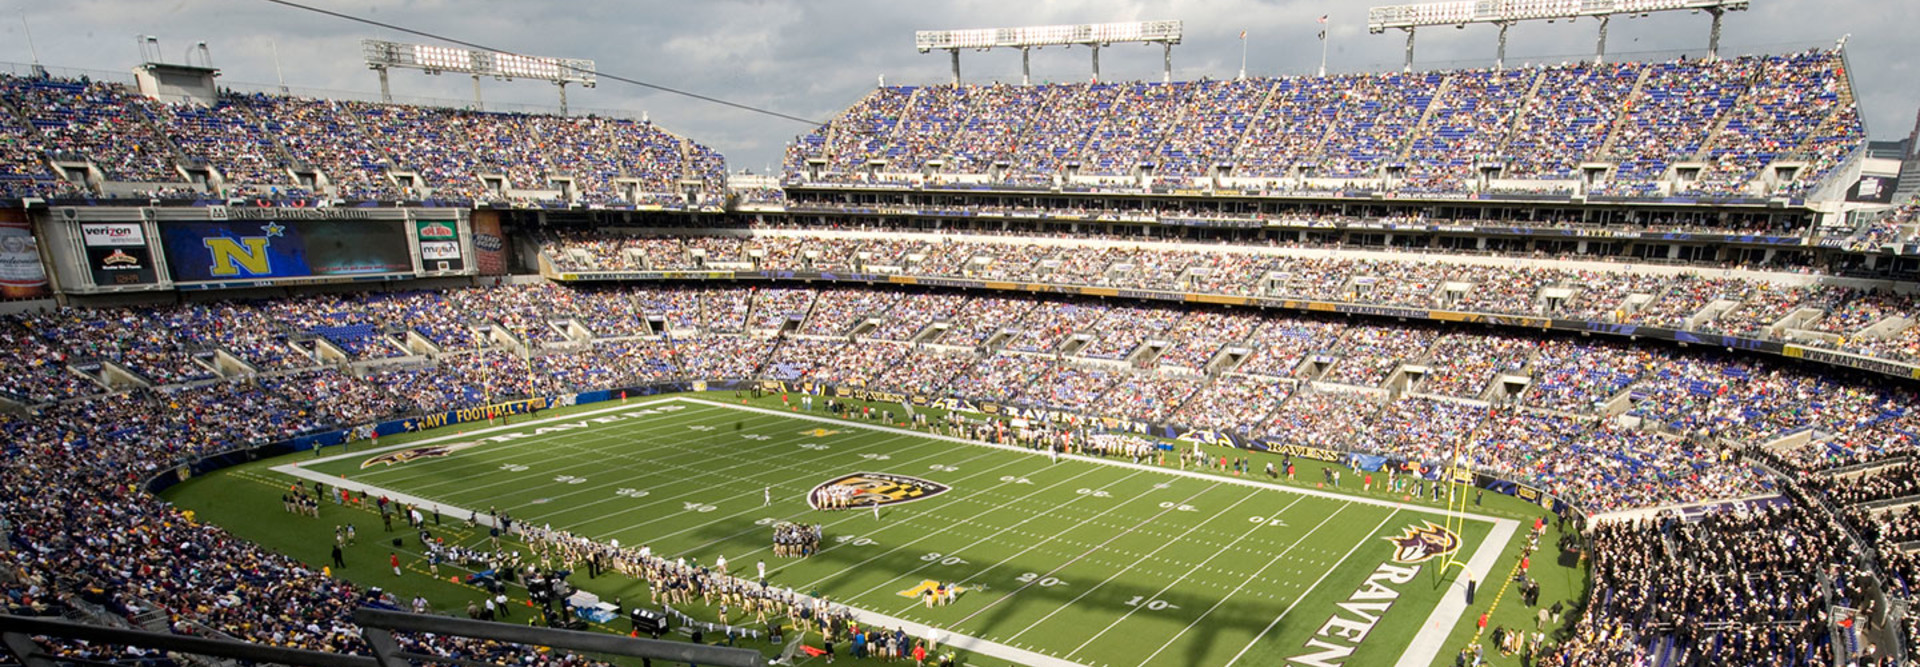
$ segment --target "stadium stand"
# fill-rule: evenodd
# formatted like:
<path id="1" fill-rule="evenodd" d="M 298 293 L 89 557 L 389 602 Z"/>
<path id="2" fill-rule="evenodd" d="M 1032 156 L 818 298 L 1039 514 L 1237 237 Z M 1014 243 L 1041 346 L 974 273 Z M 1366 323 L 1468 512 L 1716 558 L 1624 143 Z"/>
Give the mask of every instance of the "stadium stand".
<path id="1" fill-rule="evenodd" d="M 1215 82 L 1053 84 L 1041 86 L 895 86 L 878 89 L 827 125 L 794 142 L 784 173 L 790 183 L 1049 186 L 1125 189 L 1149 182 L 1175 188 L 1200 187 L 1219 170 L 1269 191 L 1353 189 L 1413 193 L 1468 193 L 1487 189 L 1567 193 L 1581 188 L 1581 164 L 1608 163 L 1610 174 L 1580 191 L 1602 196 L 1744 198 L 1805 194 L 1857 147 L 1864 136 L 1837 51 L 1724 59 L 1416 73 L 1370 73 Z M 1805 164 L 1788 178 L 1774 178 L 1765 167 L 1785 161 Z M 1479 184 L 1475 169 L 1495 165 L 1496 182 Z"/>
<path id="2" fill-rule="evenodd" d="M 1920 363 L 1911 286 L 1820 278 L 1786 259 L 1780 272 L 1542 261 L 1483 245 L 1455 254 L 1344 254 L 1337 239 L 1292 246 L 1132 242 L 1087 229 L 1063 237 L 1008 224 L 999 234 L 837 233 L 830 226 L 890 228 L 884 206 L 760 186 L 733 196 L 794 212 L 795 218 L 668 223 L 730 228 L 719 234 L 540 230 L 547 273 L 609 273 L 599 281 L 340 293 L 102 308 L 41 308 L 0 316 L 0 395 L 29 414 L 0 416 L 7 442 L 0 497 L 16 572 L 0 581 L 11 613 L 56 614 L 83 607 L 130 619 L 165 609 L 176 629 L 328 651 L 365 652 L 345 613 L 368 593 L 182 516 L 135 485 L 178 462 L 309 433 L 535 395 L 688 381 L 763 380 L 822 383 L 1056 410 L 1230 435 L 1252 446 L 1299 445 L 1377 457 L 1431 479 L 1457 454 L 1482 473 L 1542 490 L 1579 513 L 1625 517 L 1586 525 L 1595 584 L 1569 638 L 1537 664 L 1889 664 L 1831 612 L 1915 600 L 1920 517 L 1912 509 L 1920 398 L 1910 387 L 1794 360 L 1485 328 L 1130 300 L 858 285 L 687 283 L 622 272 L 699 270 L 830 271 L 1173 294 L 1306 300 L 1462 314 L 1465 321 L 1546 317 L 1799 345 L 1880 362 Z M 1144 192 L 1230 179 L 1264 193 L 1386 192 L 1443 197 L 1498 192 L 1698 201 L 1807 197 L 1865 140 L 1840 52 L 1818 51 L 1716 60 L 1158 83 L 881 87 L 788 148 L 783 178 L 795 190 L 869 187 Z M 688 209 L 720 202 L 728 186 L 719 153 L 640 121 L 500 113 L 231 93 L 211 107 L 153 102 L 106 81 L 0 76 L 0 199 L 118 195 L 514 203 Z M 933 203 L 920 211 L 955 216 L 1070 216 L 1083 221 L 1318 225 L 1383 221 L 1307 204 L 1276 213 L 1189 200 L 1136 203 L 1012 197 L 994 204 Z M 1638 213 L 1610 232 L 1807 233 L 1774 217 L 1701 208 Z M 440 638 L 411 638 L 409 650 L 502 664 L 583 665 L 584 658 Z M 1877 247 L 1914 241 L 1912 201 L 1848 233 L 1846 243 Z M 1447 214 L 1577 232 L 1595 228 L 1581 211 Z M 1768 509 L 1686 514 L 1666 507 L 1757 498 L 1787 499 Z M 78 658 L 137 661 L 148 657 L 67 650 Z M 208 565 L 190 570 L 164 566 L 182 553 Z M 1384 222 L 1478 222 L 1392 214 Z"/>
<path id="3" fill-rule="evenodd" d="M 132 93 L 119 83 L 0 75 L 0 135 L 9 138 L 0 171 L 0 197 L 45 197 L 104 191 L 111 182 L 115 194 L 170 195 L 209 192 L 227 196 L 286 198 L 326 196 L 352 200 L 432 200 L 472 202 L 557 201 L 589 205 L 689 207 L 682 181 L 699 181 L 697 199 L 710 203 L 724 197 L 724 166 L 717 153 L 644 122 L 601 117 L 573 118 L 234 93 L 224 94 L 216 106 L 158 102 Z M 56 164 L 86 165 L 86 178 L 71 179 L 55 169 Z"/>

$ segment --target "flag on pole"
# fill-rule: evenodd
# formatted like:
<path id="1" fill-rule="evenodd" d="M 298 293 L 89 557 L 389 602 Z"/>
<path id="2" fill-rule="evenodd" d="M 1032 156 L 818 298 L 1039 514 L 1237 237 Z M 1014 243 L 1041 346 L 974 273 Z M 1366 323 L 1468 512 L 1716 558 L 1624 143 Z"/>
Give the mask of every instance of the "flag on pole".
<path id="1" fill-rule="evenodd" d="M 1327 24 L 1328 22 L 1329 15 L 1324 14 L 1317 19 L 1318 23 L 1323 24 Z"/>
<path id="2" fill-rule="evenodd" d="M 1247 36 L 1247 30 L 1242 30 L 1239 35 L 1239 39 L 1245 40 Z"/>

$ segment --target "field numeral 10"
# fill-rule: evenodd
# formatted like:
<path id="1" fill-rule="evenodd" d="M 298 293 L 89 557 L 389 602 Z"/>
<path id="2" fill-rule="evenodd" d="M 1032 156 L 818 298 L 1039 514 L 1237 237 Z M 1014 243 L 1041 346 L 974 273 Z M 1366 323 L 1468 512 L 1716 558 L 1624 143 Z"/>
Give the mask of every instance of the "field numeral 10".
<path id="1" fill-rule="evenodd" d="M 1157 611 L 1168 609 L 1177 609 L 1180 607 L 1158 599 L 1145 600 L 1144 596 L 1134 596 L 1124 604 L 1128 606 L 1143 607 L 1149 610 Z"/>

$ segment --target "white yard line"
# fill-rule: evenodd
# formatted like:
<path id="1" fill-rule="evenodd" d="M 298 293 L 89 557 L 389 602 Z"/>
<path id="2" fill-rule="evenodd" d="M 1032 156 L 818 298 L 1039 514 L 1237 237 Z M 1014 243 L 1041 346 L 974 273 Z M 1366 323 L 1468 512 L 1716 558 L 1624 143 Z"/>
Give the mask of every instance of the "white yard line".
<path id="1" fill-rule="evenodd" d="M 1062 455 L 1061 459 L 1141 470 L 1217 483 L 1275 490 L 1280 492 L 1314 496 L 1350 503 L 1370 505 L 1406 512 L 1421 513 L 1439 516 L 1463 516 L 1468 519 L 1490 523 L 1511 522 L 1515 520 L 1477 514 L 1456 515 L 1446 509 L 1380 499 L 1347 495 L 1319 489 L 1263 482 L 1245 477 L 1229 477 L 1125 461 L 1078 455 Z M 1040 452 L 1011 445 L 1003 445 L 893 427 L 872 425 L 862 422 L 813 416 L 802 413 L 789 413 L 767 408 L 734 405 L 697 398 L 676 397 L 668 399 L 689 403 L 792 416 L 796 418 L 868 429 L 901 433 L 973 446 L 993 448 L 1037 456 L 1045 456 Z"/>
<path id="2" fill-rule="evenodd" d="M 1098 583 L 1013 636 L 1008 638 L 1010 641 L 1030 631 L 1055 615 L 1157 554 L 1162 550 L 1180 541 L 1176 539 L 1164 542 L 1157 548 L 1128 565 L 1116 571 L 1106 579 Z M 1154 601 L 1183 582 L 1190 576 L 1239 543 L 1241 539 L 1237 539 L 1215 551 L 1204 560 L 1194 565 L 1183 574 L 1147 598 Z M 1069 658 L 1147 606 L 1141 604 L 1128 611 L 1066 654 Z M 1225 516 L 1240 505 L 1261 494 L 1257 490 L 1204 521 L 1197 522 L 1189 529 L 1189 533 L 1207 523 Z M 1268 518 L 1270 520 L 1278 516 L 1305 498 L 1298 497 Z M 1256 527 L 1241 534 L 1241 538 L 1251 534 L 1260 528 Z M 1183 533 L 1180 537 L 1184 538 L 1187 533 Z"/>
<path id="3" fill-rule="evenodd" d="M 1308 587 L 1285 609 L 1230 660 L 1225 667 L 1231 667 L 1264 638 L 1302 601 L 1355 552 L 1361 547 L 1369 543 L 1384 525 L 1400 512 L 1396 509 L 1385 517 L 1372 529 L 1366 533 L 1366 537 L 1356 542 L 1353 547 Z"/>
<path id="4" fill-rule="evenodd" d="M 1263 573 L 1305 541 L 1351 505 L 1341 505 L 1334 512 L 1330 513 L 1314 528 L 1303 534 L 1284 550 L 1274 555 L 1267 563 L 1250 575 L 1234 589 L 1170 639 L 1139 664 L 1143 666 L 1151 663 L 1154 658 L 1171 646 L 1199 623 L 1255 580 Z M 1300 591 L 1301 596 L 1311 593 L 1311 588 Z"/>
<path id="5" fill-rule="evenodd" d="M 1019 498 L 987 509 L 966 518 L 949 523 L 938 529 L 852 565 L 830 575 L 822 577 L 800 588 L 810 589 L 824 582 L 856 570 L 873 561 L 898 552 L 933 536 L 944 533 L 956 526 L 969 524 L 975 519 L 999 511 L 1006 506 L 1016 504 L 1047 491 L 1075 481 L 1094 471 L 1090 469 L 1076 475 L 1045 486 L 1041 486 Z M 890 584 L 906 575 L 900 575 L 886 581 L 879 585 L 855 595 L 845 596 L 845 599 L 854 599 L 871 593 Z M 1021 521 L 1013 527 L 1018 526 L 1047 514 L 1049 512 L 1042 512 Z M 1067 505 L 1085 496 L 1075 496 Z M 924 565 L 909 572 L 914 572 L 928 566 Z M 1062 504 L 1049 509 L 1056 509 L 1066 504 Z M 981 540 L 974 543 L 975 545 L 988 540 Z"/>

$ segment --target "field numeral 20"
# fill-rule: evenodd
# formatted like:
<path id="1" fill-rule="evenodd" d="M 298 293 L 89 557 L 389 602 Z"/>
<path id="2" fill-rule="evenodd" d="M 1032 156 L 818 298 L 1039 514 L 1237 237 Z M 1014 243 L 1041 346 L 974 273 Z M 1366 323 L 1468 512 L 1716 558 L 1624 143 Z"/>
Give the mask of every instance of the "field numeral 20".
<path id="1" fill-rule="evenodd" d="M 560 475 L 553 478 L 553 481 L 557 483 L 572 484 L 580 484 L 588 481 L 586 478 L 569 475 Z"/>
<path id="2" fill-rule="evenodd" d="M 690 512 L 698 512 L 703 513 L 715 511 L 717 507 L 712 505 L 692 502 L 684 502 L 683 509 Z"/>
<path id="3" fill-rule="evenodd" d="M 1124 604 L 1128 606 L 1143 607 L 1149 610 L 1157 611 L 1168 609 L 1177 609 L 1180 607 L 1158 599 L 1145 599 L 1144 596 L 1134 596 Z"/>
<path id="4" fill-rule="evenodd" d="M 501 465 L 499 469 L 504 471 L 517 472 L 524 472 L 529 470 L 529 466 L 524 464 L 512 464 L 510 463 Z"/>
<path id="5" fill-rule="evenodd" d="M 1023 573 L 1023 574 L 1016 578 L 1017 582 L 1025 584 L 1032 584 L 1044 587 L 1052 587 L 1066 585 L 1066 582 L 1054 577 L 1049 576 L 1043 577 L 1036 573 Z"/>
<path id="6" fill-rule="evenodd" d="M 613 494 L 619 497 L 636 498 L 640 498 L 648 496 L 649 492 L 645 490 L 630 488 L 619 488 Z"/>

